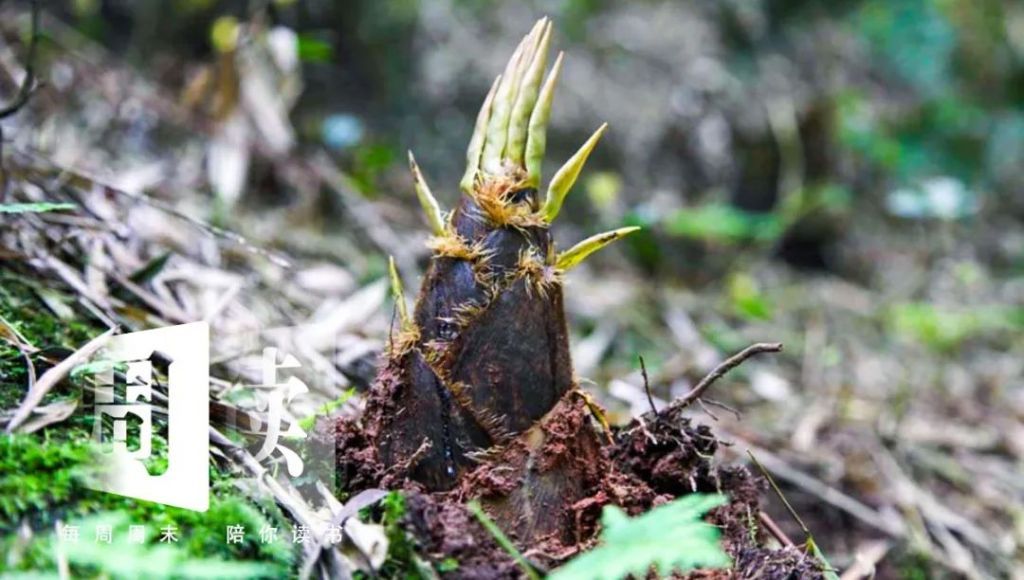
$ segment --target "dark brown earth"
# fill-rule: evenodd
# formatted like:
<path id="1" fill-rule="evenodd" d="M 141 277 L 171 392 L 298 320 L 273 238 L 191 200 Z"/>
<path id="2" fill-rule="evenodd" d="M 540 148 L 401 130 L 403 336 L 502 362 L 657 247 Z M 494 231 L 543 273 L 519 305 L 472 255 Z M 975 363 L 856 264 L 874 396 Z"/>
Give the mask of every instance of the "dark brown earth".
<path id="1" fill-rule="evenodd" d="M 532 563 L 542 570 L 555 568 L 573 556 L 595 544 L 603 505 L 617 505 L 634 517 L 656 506 L 694 492 L 720 492 L 728 495 L 729 503 L 710 512 L 707 520 L 722 529 L 724 547 L 736 563 L 733 570 L 694 571 L 687 578 L 819 578 L 824 577 L 817 561 L 796 547 L 773 548 L 758 518 L 766 483 L 742 466 L 717 465 L 713 458 L 720 443 L 706 425 L 695 425 L 675 407 L 656 415 L 649 413 L 625 426 L 605 433 L 579 390 L 570 391 L 536 425 L 503 445 L 475 455 L 476 466 L 461 476 L 453 490 L 432 491 L 415 478 L 415 461 L 387 467 L 379 460 L 373 438 L 396 436 L 381 430 L 384 414 L 401 414 L 392 397 L 402 382 L 389 380 L 386 368 L 368 399 L 367 412 L 360 419 L 340 419 L 320 425 L 319 438 L 336 437 L 338 475 L 344 492 L 352 493 L 368 487 L 382 487 L 407 491 L 406 531 L 415 539 L 421 556 L 435 564 L 452 557 L 460 562 L 457 570 L 445 574 L 451 578 L 519 578 L 524 573 L 464 506 L 475 498 Z"/>

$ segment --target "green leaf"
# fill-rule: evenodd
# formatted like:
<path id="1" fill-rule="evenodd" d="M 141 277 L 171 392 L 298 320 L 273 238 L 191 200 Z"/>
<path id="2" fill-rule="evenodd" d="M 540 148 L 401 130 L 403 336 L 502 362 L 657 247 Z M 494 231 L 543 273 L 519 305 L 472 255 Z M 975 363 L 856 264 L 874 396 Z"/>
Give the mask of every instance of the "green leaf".
<path id="1" fill-rule="evenodd" d="M 666 218 L 666 230 L 671 234 L 684 237 L 717 242 L 732 243 L 751 240 L 773 240 L 783 233 L 783 225 L 780 218 L 775 214 L 763 214 L 747 212 L 725 204 L 711 203 L 700 207 L 681 209 L 674 212 Z"/>
<path id="2" fill-rule="evenodd" d="M 731 566 L 731 560 L 721 547 L 719 529 L 703 521 L 702 516 L 712 508 L 725 504 L 727 500 L 724 495 L 692 494 L 656 508 L 636 518 L 630 518 L 617 506 L 605 506 L 602 518 L 602 545 L 577 557 L 551 574 L 548 580 L 588 580 L 619 579 L 631 574 L 637 577 L 646 577 L 651 567 L 655 567 L 660 575 L 667 575 L 673 571 L 683 572 L 697 568 L 719 568 Z"/>
<path id="3" fill-rule="evenodd" d="M 327 416 L 350 399 L 356 392 L 354 387 L 343 392 L 341 396 L 334 400 L 325 403 L 316 409 L 314 413 L 309 416 L 299 420 L 299 425 L 304 431 L 308 432 L 313 429 L 318 418 Z"/>
<path id="4" fill-rule="evenodd" d="M 22 203 L 0 204 L 0 214 L 7 213 L 15 214 L 26 213 L 39 213 L 55 211 L 72 210 L 78 209 L 76 205 L 71 203 L 59 203 L 42 202 L 38 203 Z"/>
<path id="5" fill-rule="evenodd" d="M 808 536 L 806 543 L 807 548 L 814 557 L 819 560 L 823 567 L 823 575 L 826 580 L 840 580 L 840 576 L 836 573 L 836 569 L 832 567 L 825 555 L 820 549 L 812 537 Z"/>
<path id="6" fill-rule="evenodd" d="M 454 572 L 459 569 L 459 563 L 457 559 L 453 557 L 448 557 L 441 561 L 437 566 L 437 571 L 441 573 L 445 573 Z"/>
<path id="7" fill-rule="evenodd" d="M 756 280 L 748 274 L 736 273 L 728 281 L 728 293 L 733 311 L 738 315 L 748 320 L 770 320 L 773 315 L 773 307 L 770 301 L 762 293 Z"/>
<path id="8" fill-rule="evenodd" d="M 308 62 L 330 62 L 333 56 L 333 48 L 330 43 L 304 33 L 298 35 L 297 44 L 298 54 L 301 61 Z"/>
<path id="9" fill-rule="evenodd" d="M 946 307 L 924 302 L 913 302 L 892 305 L 887 311 L 887 323 L 899 335 L 925 345 L 938 352 L 952 352 L 969 339 L 998 332 L 1018 331 L 1024 320 L 1024 309 L 1009 307 L 976 307 L 971 309 Z"/>
<path id="10" fill-rule="evenodd" d="M 953 58 L 957 47 L 958 31 L 942 10 L 941 3 L 933 0 L 871 0 L 863 4 L 853 21 L 860 33 L 867 42 L 867 46 L 879 59 L 879 63 L 909 82 L 913 87 L 926 94 L 936 95 L 951 89 L 954 66 Z"/>
<path id="11" fill-rule="evenodd" d="M 112 369 L 124 371 L 127 367 L 127 363 L 105 359 L 97 359 L 75 366 L 70 373 L 70 377 L 74 380 L 79 380 L 86 376 L 96 375 L 101 372 Z"/>
<path id="12" fill-rule="evenodd" d="M 137 284 L 143 284 L 148 282 L 154 278 L 166 265 L 172 253 L 168 251 L 161 254 L 148 262 L 144 266 L 132 273 L 129 277 L 131 281 Z"/>

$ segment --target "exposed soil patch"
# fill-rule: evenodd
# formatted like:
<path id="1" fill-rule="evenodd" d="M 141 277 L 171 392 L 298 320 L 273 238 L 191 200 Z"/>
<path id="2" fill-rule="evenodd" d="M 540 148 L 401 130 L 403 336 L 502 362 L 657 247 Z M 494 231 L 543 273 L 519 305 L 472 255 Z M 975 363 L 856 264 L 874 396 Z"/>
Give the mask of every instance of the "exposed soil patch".
<path id="1" fill-rule="evenodd" d="M 406 530 L 415 538 L 422 556 L 435 563 L 451 558 L 458 560 L 458 569 L 446 574 L 446 578 L 491 579 L 518 578 L 523 574 L 510 556 L 495 543 L 492 537 L 476 520 L 463 505 L 452 501 L 445 495 L 413 493 L 406 498 L 407 514 L 405 520 Z"/>
<path id="2" fill-rule="evenodd" d="M 736 563 L 733 571 L 694 571 L 688 578 L 817 578 L 823 575 L 816 561 L 797 548 L 772 548 L 759 518 L 761 497 L 767 487 L 762 479 L 741 466 L 719 466 L 713 461 L 719 442 L 706 425 L 695 425 L 679 411 L 671 409 L 657 416 L 650 413 L 611 433 L 602 430 L 580 392 L 571 390 L 535 426 L 502 445 L 474 455 L 477 466 L 461 475 L 455 489 L 431 492 L 415 479 L 416 461 L 387 466 L 380 462 L 374 440 L 384 436 L 379 427 L 384 412 L 402 414 L 391 399 L 396 385 L 385 368 L 369 398 L 367 410 L 361 420 L 339 419 L 321 425 L 320 437 L 334 435 L 337 447 L 337 470 L 345 493 L 376 486 L 407 490 L 406 530 L 416 541 L 423 557 L 436 564 L 453 558 L 459 562 L 458 569 L 444 573 L 451 578 L 490 578 L 521 577 L 522 571 L 465 507 L 467 501 L 477 499 L 500 527 L 539 569 L 552 569 L 596 542 L 602 506 L 617 505 L 632 515 L 694 492 L 725 493 L 731 501 L 709 513 L 708 520 L 722 529 L 724 547 Z"/>

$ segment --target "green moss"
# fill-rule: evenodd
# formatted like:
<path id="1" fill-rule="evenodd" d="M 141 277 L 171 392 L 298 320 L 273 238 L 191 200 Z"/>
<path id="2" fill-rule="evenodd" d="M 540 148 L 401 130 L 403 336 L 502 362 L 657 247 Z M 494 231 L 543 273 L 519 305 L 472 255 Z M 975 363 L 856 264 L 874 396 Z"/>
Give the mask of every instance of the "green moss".
<path id="1" fill-rule="evenodd" d="M 75 303 L 71 298 L 56 291 L 34 288 L 29 282 L 17 277 L 8 275 L 0 278 L 0 316 L 29 343 L 52 358 L 61 358 L 64 350 L 69 353 L 103 331 L 101 327 L 76 319 L 61 319 L 54 315 L 40 298 L 40 292 L 44 292 L 56 308 L 70 309 L 67 305 Z M 28 381 L 26 363 L 23 355 L 15 346 L 5 341 L 0 341 L 0 408 L 8 409 L 15 408 L 24 397 Z M 43 404 L 48 404 L 70 393 L 63 385 L 58 385 L 44 399 Z M 43 362 L 39 354 L 32 356 L 33 364 L 39 365 Z"/>
<path id="2" fill-rule="evenodd" d="M 0 480 L 0 529 L 11 530 L 23 519 L 27 519 L 35 526 L 52 525 L 53 521 L 68 509 L 68 504 L 82 492 L 81 466 L 88 462 L 91 454 L 91 446 L 84 437 L 81 442 L 67 441 L 57 442 L 31 435 L 0 435 L 0 473 L 5 474 Z"/>
<path id="3" fill-rule="evenodd" d="M 387 558 L 381 570 L 381 575 L 390 578 L 420 578 L 413 545 L 403 529 L 402 522 L 406 514 L 405 498 L 400 492 L 394 491 L 385 496 L 380 503 L 380 508 L 376 511 L 379 515 L 379 522 L 384 526 L 389 545 Z"/>
<path id="4" fill-rule="evenodd" d="M 20 559 L 16 570 L 8 570 L 7 576 L 23 575 L 33 577 L 50 576 L 55 568 L 54 556 L 58 551 L 64 555 L 73 577 L 154 578 L 260 578 L 280 577 L 284 572 L 281 568 L 256 561 L 225 558 L 216 554 L 194 554 L 186 542 L 163 542 L 156 541 L 159 535 L 149 534 L 151 541 L 135 545 L 128 541 L 126 530 L 134 521 L 121 512 L 110 511 L 79 519 L 69 521 L 69 525 L 79 526 L 79 542 L 62 542 L 53 531 L 39 536 L 30 544 L 20 549 Z M 109 526 L 113 534 L 110 543 L 96 542 L 94 529 L 100 525 Z"/>
<path id="5" fill-rule="evenodd" d="M 7 275 L 0 278 L 0 314 L 24 337 L 37 348 L 44 349 L 59 347 L 72 349 L 76 348 L 106 329 L 96 324 L 90 323 L 84 318 L 79 319 L 74 317 L 63 319 L 54 315 L 40 298 L 40 292 L 44 292 L 50 301 L 74 314 L 70 306 L 76 303 L 73 297 L 54 290 L 37 288 L 34 282 L 30 282 L 17 277 Z"/>
<path id="6" fill-rule="evenodd" d="M 21 548 L 23 553 L 17 569 L 53 569 L 46 548 L 35 544 L 51 542 L 49 534 L 57 520 L 73 522 L 98 514 L 113 514 L 126 523 L 120 533 L 125 533 L 129 524 L 146 525 L 151 543 L 156 542 L 163 527 L 174 526 L 179 531 L 177 549 L 194 558 L 212 557 L 227 560 L 256 560 L 268 564 L 268 574 L 277 575 L 295 566 L 295 554 L 290 538 L 290 526 L 273 502 L 256 503 L 243 495 L 235 486 L 237 479 L 214 469 L 210 510 L 201 513 L 87 489 L 85 467 L 96 448 L 84 432 L 73 429 L 60 433 L 61 437 L 16 435 L 0 437 L 0 469 L 5 475 L 0 481 L 0 528 L 6 532 L 2 545 L 10 554 L 16 541 L 14 530 L 23 520 L 40 535 L 28 545 Z M 241 544 L 227 544 L 225 528 L 229 525 L 243 525 L 247 534 Z M 264 526 L 279 528 L 277 542 L 261 543 L 259 533 Z"/>
<path id="7" fill-rule="evenodd" d="M 201 513 L 88 489 L 88 467 L 99 448 L 91 439 L 94 418 L 91 413 L 79 412 L 34 434 L 0 435 L 0 552 L 9 555 L 0 560 L 0 575 L 15 572 L 55 574 L 55 522 L 79 523 L 83 540 L 67 555 L 74 575 L 122 577 L 189 575 L 224 577 L 281 577 L 295 570 L 297 553 L 291 539 L 291 524 L 270 498 L 256 501 L 246 496 L 241 474 L 211 465 L 211 501 L 209 511 Z M 77 310 L 73 298 L 57 291 L 36 287 L 16 276 L 0 274 L 0 316 L 39 351 L 32 360 L 41 374 L 49 365 L 48 360 L 60 360 L 106 329 Z M 0 339 L 0 408 L 13 409 L 23 400 L 28 385 L 25 359 L 16 347 Z M 114 523 L 115 539 L 127 536 L 127 525 L 146 525 L 148 544 L 107 546 L 93 543 L 92 522 Z M 80 383 L 88 372 L 57 384 L 42 404 L 81 396 Z M 166 468 L 166 439 L 156 426 L 151 474 Z M 227 544 L 226 526 L 244 525 L 246 533 L 242 543 Z M 169 525 L 177 527 L 179 542 L 170 545 L 158 542 L 161 528 Z M 265 526 L 278 528 L 277 542 L 260 542 L 260 530 Z M 153 571 L 155 561 L 170 566 L 164 573 Z M 15 533 L 24 525 L 32 532 L 28 536 Z"/>

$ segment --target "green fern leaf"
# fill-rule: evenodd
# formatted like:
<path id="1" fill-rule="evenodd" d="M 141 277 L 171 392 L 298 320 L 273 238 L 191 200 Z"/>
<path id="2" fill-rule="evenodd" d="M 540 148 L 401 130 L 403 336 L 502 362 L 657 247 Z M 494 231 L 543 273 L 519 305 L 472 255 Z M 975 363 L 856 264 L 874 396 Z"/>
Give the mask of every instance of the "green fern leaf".
<path id="1" fill-rule="evenodd" d="M 717 568 L 731 566 L 731 560 L 721 547 L 719 530 L 701 519 L 708 510 L 726 503 L 727 499 L 722 495 L 693 494 L 656 508 L 636 518 L 630 518 L 618 507 L 606 506 L 602 515 L 602 545 L 577 557 L 550 575 L 548 580 L 617 580 L 631 574 L 643 578 L 653 565 L 662 576 L 674 570 L 681 572 L 700 567 Z"/>

